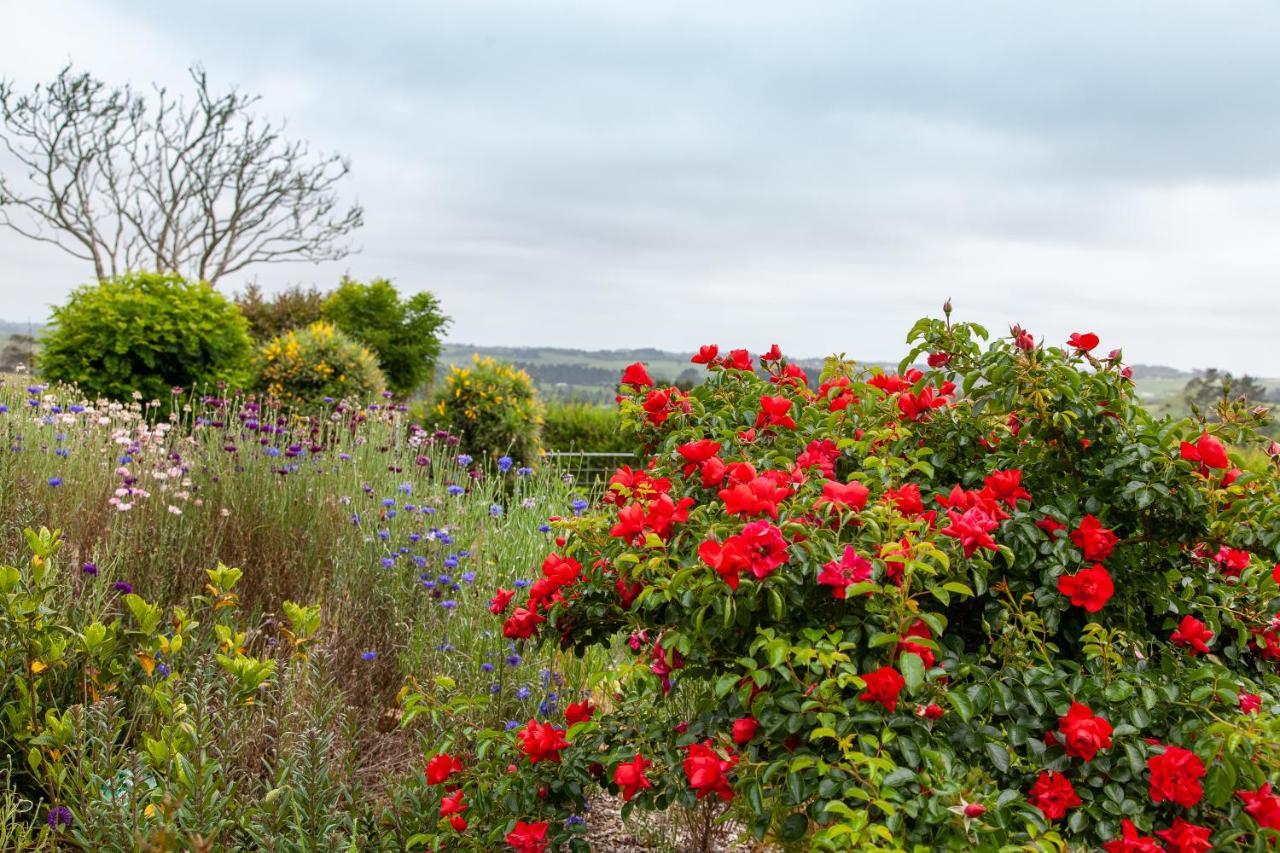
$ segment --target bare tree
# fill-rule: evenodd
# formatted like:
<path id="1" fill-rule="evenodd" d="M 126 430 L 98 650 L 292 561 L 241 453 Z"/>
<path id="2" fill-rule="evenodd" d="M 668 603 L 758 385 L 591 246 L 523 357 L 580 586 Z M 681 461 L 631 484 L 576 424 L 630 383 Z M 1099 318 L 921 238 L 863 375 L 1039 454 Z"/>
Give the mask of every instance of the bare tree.
<path id="1" fill-rule="evenodd" d="M 344 240 L 363 220 L 362 207 L 340 205 L 335 186 L 351 169 L 348 160 L 336 155 L 313 155 L 306 143 L 283 138 L 283 128 L 250 114 L 258 98 L 233 90 L 221 95 L 210 94 L 206 73 L 197 66 L 190 70 L 195 92 L 190 101 L 156 86 L 151 102 L 128 86 L 115 87 L 67 67 L 51 82 L 19 95 L 11 82 L 0 81 L 0 142 L 18 165 L 14 174 L 0 173 L 0 224 L 32 239 L 48 242 L 92 264 L 99 279 L 143 267 L 213 282 L 252 264 L 304 260 L 316 262 L 344 258 L 351 250 Z"/>

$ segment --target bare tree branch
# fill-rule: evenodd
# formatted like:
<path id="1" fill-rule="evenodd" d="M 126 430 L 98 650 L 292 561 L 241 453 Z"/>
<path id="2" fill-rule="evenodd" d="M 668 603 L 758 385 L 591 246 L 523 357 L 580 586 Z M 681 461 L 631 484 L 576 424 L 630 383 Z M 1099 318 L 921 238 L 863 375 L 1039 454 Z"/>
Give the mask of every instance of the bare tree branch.
<path id="1" fill-rule="evenodd" d="M 284 138 L 282 128 L 251 114 L 259 99 L 233 89 L 223 94 L 211 94 L 204 69 L 192 67 L 193 96 L 185 99 L 157 86 L 149 100 L 128 86 L 115 88 L 67 66 L 52 82 L 20 95 L 11 84 L 0 80 L 0 144 L 18 166 L 9 173 L 0 173 L 0 224 L 26 237 L 57 246 L 77 258 L 91 262 L 99 279 L 144 266 L 212 282 L 257 263 L 338 260 L 350 254 L 349 235 L 363 224 L 362 207 L 341 203 L 337 187 L 350 170 L 350 162 L 337 155 L 314 155 L 305 143 Z"/>

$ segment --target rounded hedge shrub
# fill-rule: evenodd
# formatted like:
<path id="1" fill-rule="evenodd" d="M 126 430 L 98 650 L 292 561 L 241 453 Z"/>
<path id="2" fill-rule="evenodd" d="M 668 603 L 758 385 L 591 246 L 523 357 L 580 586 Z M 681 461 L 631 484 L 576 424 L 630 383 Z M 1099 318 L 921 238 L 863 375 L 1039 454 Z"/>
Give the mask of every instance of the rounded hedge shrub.
<path id="1" fill-rule="evenodd" d="M 831 358 L 815 384 L 775 349 L 761 356 L 706 346 L 694 360 L 711 371 L 708 381 L 686 393 L 654 385 L 641 364 L 623 374 L 623 418 L 649 459 L 617 471 L 596 511 L 553 521 L 554 545 L 527 585 L 496 591 L 492 606 L 511 642 L 629 648 L 632 655 L 598 692 L 506 732 L 465 729 L 438 735 L 437 752 L 461 759 L 447 786 L 470 805 L 468 838 L 532 851 L 548 843 L 586 849 L 572 820 L 596 785 L 620 794 L 629 810 L 697 806 L 726 812 L 754 835 L 798 850 L 1069 850 L 1144 851 L 1269 850 L 1280 835 L 1280 451 L 1256 430 L 1266 413 L 1225 401 L 1216 423 L 1155 419 L 1140 405 L 1118 350 L 1101 357 L 1091 333 L 1046 347 L 1020 329 L 985 346 L 986 330 L 948 318 L 918 322 L 910 336 L 913 349 L 895 374 Z M 1250 449 L 1270 453 L 1268 465 L 1242 470 L 1236 460 Z"/>
<path id="2" fill-rule="evenodd" d="M 546 404 L 542 432 L 542 442 L 548 450 L 592 452 L 634 452 L 634 440 L 621 431 L 622 419 L 616 407 L 580 402 L 555 402 Z"/>
<path id="3" fill-rule="evenodd" d="M 53 309 L 51 327 L 43 338 L 37 365 L 44 379 L 75 384 L 88 396 L 124 399 L 136 392 L 145 400 L 168 399 L 173 388 L 201 388 L 221 381 L 235 386 L 246 380 L 252 349 L 245 319 L 233 304 L 206 283 L 189 282 L 174 274 L 134 273 L 77 288 L 64 306 Z"/>
<path id="4" fill-rule="evenodd" d="M 532 380 L 526 372 L 491 358 L 474 355 L 471 367 L 463 368 L 453 364 L 424 414 L 428 422 L 459 437 L 461 448 L 475 454 L 486 454 L 492 457 L 508 456 L 524 466 L 533 463 L 540 453 L 543 409 Z"/>
<path id="5" fill-rule="evenodd" d="M 328 323 L 320 320 L 302 329 L 289 331 L 260 346 L 255 359 L 256 388 L 289 405 L 302 408 L 316 407 L 338 400 L 365 401 L 385 390 L 385 382 L 374 354 Z"/>

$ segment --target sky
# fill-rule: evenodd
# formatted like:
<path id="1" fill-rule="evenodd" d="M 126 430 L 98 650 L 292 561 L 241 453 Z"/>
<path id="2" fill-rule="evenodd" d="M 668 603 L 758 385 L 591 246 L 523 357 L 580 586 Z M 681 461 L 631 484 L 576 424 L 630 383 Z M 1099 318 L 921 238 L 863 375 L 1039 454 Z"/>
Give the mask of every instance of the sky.
<path id="1" fill-rule="evenodd" d="M 1016 321 L 1053 344 L 1075 331 L 1093 331 L 1132 362 L 1280 375 L 1280 7 L 1270 2 L 883 2 L 546 2 L 231 2 L 196 4 L 0 0 L 0 75 L 29 87 L 69 62 L 108 81 L 182 88 L 187 66 L 200 62 L 215 85 L 260 94 L 259 113 L 286 121 L 289 133 L 352 159 L 343 194 L 366 208 L 357 253 L 337 263 L 259 266 L 219 284 L 232 292 L 254 277 L 268 291 L 293 283 L 330 287 L 342 276 L 390 278 L 404 291 L 432 290 L 453 320 L 449 340 L 482 344 L 690 350 L 709 342 L 760 350 L 775 342 L 797 357 L 841 352 L 866 360 L 897 359 L 913 321 L 952 299 L 957 319 L 979 321 L 998 334 Z M 7 232 L 0 234 L 0 319 L 38 321 L 92 272 L 85 263 Z"/>

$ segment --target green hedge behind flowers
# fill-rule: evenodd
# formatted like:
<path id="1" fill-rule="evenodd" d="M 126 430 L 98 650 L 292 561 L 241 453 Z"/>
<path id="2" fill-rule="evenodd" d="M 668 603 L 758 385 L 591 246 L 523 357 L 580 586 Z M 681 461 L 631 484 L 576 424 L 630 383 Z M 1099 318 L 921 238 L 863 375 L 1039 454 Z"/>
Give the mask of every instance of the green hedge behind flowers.
<path id="1" fill-rule="evenodd" d="M 498 590 L 493 603 L 508 639 L 583 649 L 624 639 L 630 657 L 587 703 L 558 720 L 530 721 L 513 732 L 457 732 L 436 742 L 440 754 L 466 757 L 439 790 L 470 806 L 468 842 L 540 851 L 548 840 L 583 847 L 564 817 L 579 810 L 594 783 L 621 794 L 629 810 L 720 803 L 754 835 L 812 850 L 1148 850 L 1267 849 L 1280 828 L 1280 676 L 1280 507 L 1277 459 L 1244 473 L 1232 456 L 1267 446 L 1256 430 L 1262 414 L 1226 407 L 1218 424 L 1154 420 L 1139 404 L 1118 350 L 1102 357 L 1092 333 L 1047 346 L 1019 328 L 991 343 L 981 326 L 952 323 L 947 319 L 924 319 L 910 331 L 911 352 L 894 375 L 830 359 L 815 387 L 775 349 L 759 356 L 707 346 L 695 357 L 712 375 L 689 393 L 654 386 L 642 364 L 624 373 L 623 417 L 649 461 L 617 472 L 596 511 L 556 522 L 557 545 L 527 591 Z"/>

